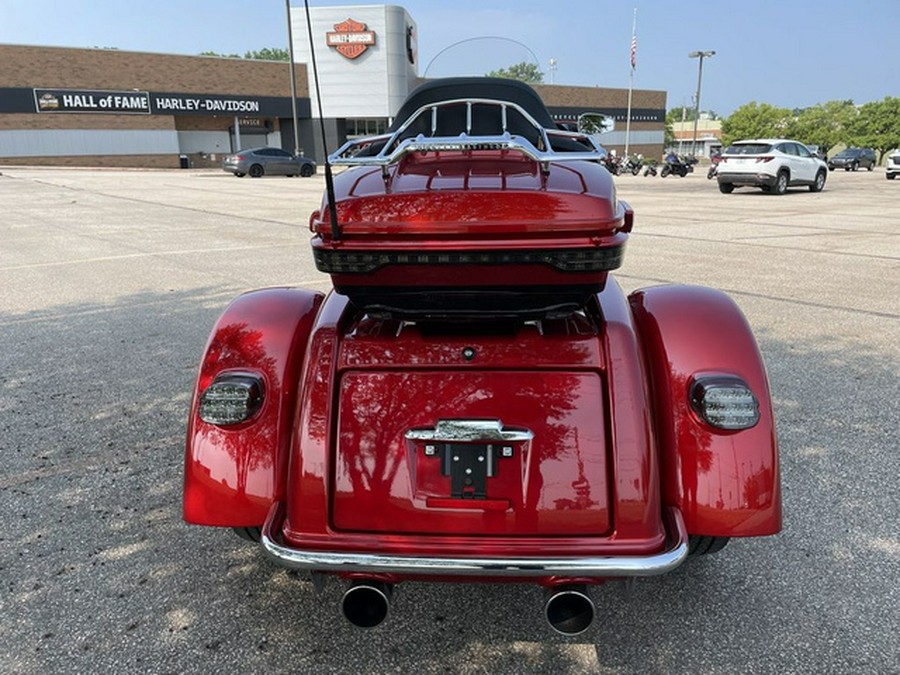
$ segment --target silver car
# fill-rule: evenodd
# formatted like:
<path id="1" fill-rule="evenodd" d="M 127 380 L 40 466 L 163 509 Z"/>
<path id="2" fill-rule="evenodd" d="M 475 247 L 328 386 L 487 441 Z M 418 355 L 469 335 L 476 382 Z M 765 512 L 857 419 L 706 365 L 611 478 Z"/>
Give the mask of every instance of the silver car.
<path id="1" fill-rule="evenodd" d="M 239 178 L 247 175 L 256 178 L 266 175 L 280 175 L 310 177 L 316 172 L 316 165 L 314 161 L 302 156 L 294 156 L 289 152 L 279 148 L 268 147 L 245 149 L 233 154 L 225 156 L 222 167 L 224 171 L 232 173 Z"/>

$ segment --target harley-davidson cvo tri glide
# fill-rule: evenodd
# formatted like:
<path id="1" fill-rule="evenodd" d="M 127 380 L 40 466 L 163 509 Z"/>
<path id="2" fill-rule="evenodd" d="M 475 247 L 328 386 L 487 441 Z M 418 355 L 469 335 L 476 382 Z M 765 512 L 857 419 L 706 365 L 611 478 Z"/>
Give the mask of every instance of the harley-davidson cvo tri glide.
<path id="1" fill-rule="evenodd" d="M 183 507 L 188 523 L 236 529 L 281 566 L 344 580 L 343 614 L 357 626 L 374 627 L 388 616 L 393 585 L 409 580 L 537 583 L 546 589 L 545 615 L 553 629 L 570 636 L 586 630 L 593 620 L 592 584 L 668 573 L 691 556 L 716 552 L 732 538 L 773 535 L 782 528 L 778 456 L 768 379 L 754 336 L 736 303 L 719 290 L 665 284 L 625 294 L 609 273 L 620 266 L 635 217 L 600 161 L 604 153 L 588 135 L 558 129 L 534 90 L 518 82 L 484 77 L 429 81 L 410 95 L 385 135 L 349 142 L 331 156 L 331 163 L 349 167 L 334 177 L 334 196 L 310 216 L 313 258 L 335 287 L 326 295 L 296 287 L 252 291 L 233 300 L 213 329 L 198 374 L 188 426 Z"/>

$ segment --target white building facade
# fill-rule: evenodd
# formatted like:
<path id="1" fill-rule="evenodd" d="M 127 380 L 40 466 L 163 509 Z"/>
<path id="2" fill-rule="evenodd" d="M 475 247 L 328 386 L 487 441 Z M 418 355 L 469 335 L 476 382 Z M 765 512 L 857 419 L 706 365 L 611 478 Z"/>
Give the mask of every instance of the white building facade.
<path id="1" fill-rule="evenodd" d="M 364 6 L 309 8 L 320 92 L 317 88 L 305 9 L 301 7 L 291 7 L 294 60 L 307 69 L 312 117 L 325 119 L 330 152 L 342 139 L 382 133 L 409 93 L 417 83 L 417 58 L 416 25 L 404 7 L 389 5 Z M 300 128 L 305 147 L 314 142 L 317 156 L 321 156 L 321 142 L 311 120 L 301 121 Z M 320 93 L 322 102 L 322 111 L 317 100 Z"/>

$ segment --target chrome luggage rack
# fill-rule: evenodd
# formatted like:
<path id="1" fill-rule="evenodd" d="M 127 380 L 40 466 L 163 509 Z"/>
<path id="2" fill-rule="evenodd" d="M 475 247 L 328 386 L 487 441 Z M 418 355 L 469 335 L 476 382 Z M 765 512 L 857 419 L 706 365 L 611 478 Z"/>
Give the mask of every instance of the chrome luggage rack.
<path id="1" fill-rule="evenodd" d="M 507 101 L 477 98 L 467 98 L 440 101 L 423 106 L 414 112 L 392 133 L 352 140 L 346 143 L 328 158 L 331 164 L 350 166 L 381 166 L 386 173 L 388 167 L 399 162 L 406 154 L 436 152 L 469 152 L 483 150 L 515 151 L 521 153 L 539 163 L 545 173 L 549 170 L 549 164 L 555 162 L 598 161 L 606 157 L 606 151 L 590 136 L 583 133 L 543 128 L 527 111 L 517 104 Z M 501 134 L 472 134 L 477 125 L 475 106 L 499 107 Z M 457 135 L 437 135 L 441 115 L 447 108 L 465 106 L 465 129 Z M 521 134 L 511 132 L 509 126 L 511 111 L 524 120 L 526 129 L 536 137 L 537 145 Z M 423 117 L 431 135 L 421 133 L 411 136 L 410 128 Z M 580 146 L 586 150 L 555 150 L 553 140 L 557 140 L 557 145 Z M 377 153 L 364 151 L 383 143 Z"/>

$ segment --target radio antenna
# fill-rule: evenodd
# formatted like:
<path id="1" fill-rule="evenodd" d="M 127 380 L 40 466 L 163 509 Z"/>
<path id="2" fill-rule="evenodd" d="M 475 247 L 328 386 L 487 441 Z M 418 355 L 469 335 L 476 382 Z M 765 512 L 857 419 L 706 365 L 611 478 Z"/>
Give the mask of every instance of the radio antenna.
<path id="1" fill-rule="evenodd" d="M 332 240 L 337 241 L 341 239 L 340 228 L 338 222 L 333 177 L 328 151 L 322 104 L 321 92 L 319 82 L 312 27 L 308 0 L 304 0 L 305 11 L 308 31 L 310 49 L 319 115 L 320 131 L 323 150 L 325 157 L 324 167 L 325 171 L 326 195 L 331 226 Z"/>

